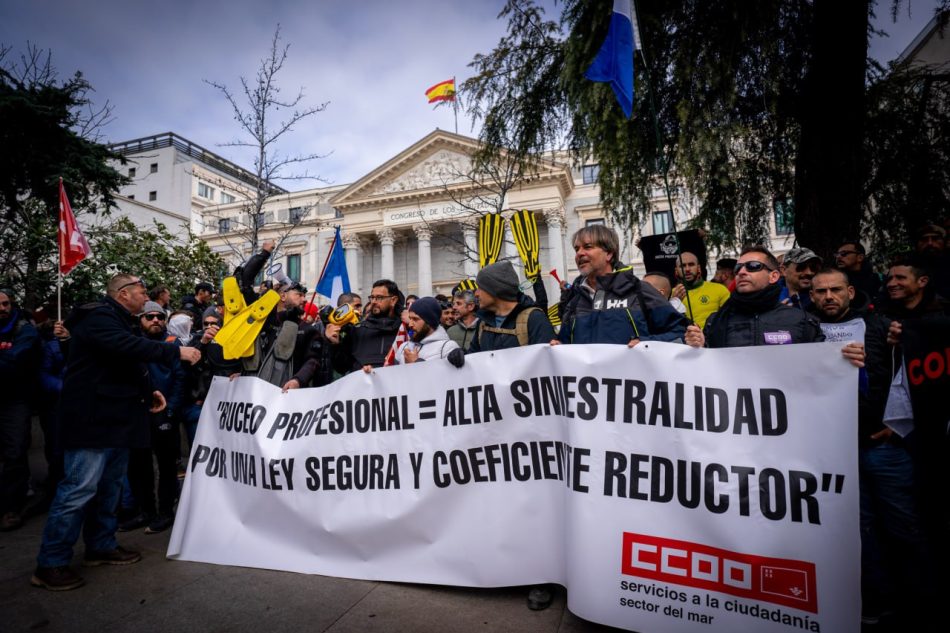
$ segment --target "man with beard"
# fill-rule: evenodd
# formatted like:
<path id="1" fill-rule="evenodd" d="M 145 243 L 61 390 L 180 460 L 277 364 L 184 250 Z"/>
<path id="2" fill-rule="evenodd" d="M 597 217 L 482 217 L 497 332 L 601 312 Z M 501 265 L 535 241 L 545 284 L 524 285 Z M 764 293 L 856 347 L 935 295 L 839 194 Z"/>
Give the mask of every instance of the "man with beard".
<path id="1" fill-rule="evenodd" d="M 938 294 L 946 298 L 950 296 L 950 260 L 946 253 L 946 230 L 937 224 L 929 223 L 924 225 L 917 231 L 915 249 L 922 266 L 928 269 L 931 287 Z"/>
<path id="2" fill-rule="evenodd" d="M 867 258 L 866 248 L 857 240 L 844 240 L 834 254 L 836 268 L 843 271 L 847 274 L 850 285 L 859 291 L 867 295 L 867 300 L 873 303 L 877 302 L 882 289 L 882 282 L 880 276 L 874 272 Z"/>
<path id="3" fill-rule="evenodd" d="M 453 304 L 457 317 L 455 324 L 447 330 L 448 335 L 461 347 L 463 351 L 468 351 L 477 330 L 479 322 L 476 312 L 479 306 L 473 290 L 460 290 L 454 295 Z"/>
<path id="4" fill-rule="evenodd" d="M 534 300 L 520 292 L 518 278 L 510 261 L 502 261 L 487 266 L 478 273 L 476 280 L 478 286 L 475 292 L 480 308 L 478 314 L 478 329 L 467 351 L 473 353 L 511 348 L 548 342 L 556 336 L 545 312 L 536 306 Z"/>
<path id="5" fill-rule="evenodd" d="M 460 367 L 464 362 L 464 354 L 457 343 L 450 339 L 440 320 L 442 312 L 441 305 L 434 297 L 422 297 L 414 302 L 408 313 L 409 326 L 413 334 L 410 341 L 399 347 L 395 357 L 395 364 L 410 364 L 416 362 L 447 358 L 454 365 Z"/>
<path id="6" fill-rule="evenodd" d="M 891 352 L 887 344 L 888 320 L 867 310 L 867 297 L 851 285 L 845 271 L 838 269 L 823 269 L 813 279 L 811 312 L 818 317 L 828 340 L 862 342 L 866 351 L 865 366 L 860 373 L 858 395 L 858 429 L 861 537 L 862 541 L 862 621 L 867 624 L 877 623 L 886 606 L 896 606 L 899 612 L 916 603 L 926 603 L 934 585 L 924 581 L 929 575 L 929 557 L 915 500 L 913 463 L 902 438 L 882 423 L 891 380 Z M 904 616 L 913 616 L 918 610 L 911 607 Z"/>
<path id="7" fill-rule="evenodd" d="M 139 507 L 139 514 L 119 525 L 119 531 L 130 531 L 147 526 L 146 534 L 158 533 L 170 528 L 174 521 L 174 506 L 178 491 L 177 462 L 180 456 L 179 416 L 183 406 L 186 376 L 180 360 L 175 359 L 170 363 L 148 362 L 148 371 L 153 387 L 164 395 L 167 403 L 164 411 L 150 414 L 151 448 L 133 448 L 130 452 L 128 473 L 130 485 Z M 142 333 L 147 339 L 181 345 L 175 335 L 167 336 L 165 312 L 157 302 L 149 301 L 144 305 L 144 311 L 139 320 Z M 155 477 L 153 466 L 153 452 L 158 466 L 158 503 L 156 512 Z"/>
<path id="8" fill-rule="evenodd" d="M 689 252 L 682 252 L 681 257 L 682 266 L 676 268 L 677 278 L 682 281 L 672 289 L 672 296 L 682 302 L 686 307 L 686 316 L 699 327 L 703 327 L 710 314 L 716 312 L 729 298 L 730 294 L 724 285 L 703 280 L 703 271 L 696 255 Z"/>
<path id="9" fill-rule="evenodd" d="M 344 374 L 369 366 L 373 368 L 382 367 L 398 331 L 402 309 L 401 294 L 396 283 L 386 278 L 374 282 L 369 298 L 368 315 L 357 326 L 341 331 L 341 327 L 331 324 L 327 326 L 325 336 L 335 346 L 333 352 L 333 364 L 337 372 Z"/>
<path id="10" fill-rule="evenodd" d="M 793 248 L 785 254 L 780 270 L 783 276 L 780 282 L 781 290 L 779 300 L 789 305 L 803 309 L 807 309 L 811 301 L 809 293 L 811 286 L 811 281 L 815 274 L 822 266 L 823 260 L 811 250 L 806 248 Z"/>

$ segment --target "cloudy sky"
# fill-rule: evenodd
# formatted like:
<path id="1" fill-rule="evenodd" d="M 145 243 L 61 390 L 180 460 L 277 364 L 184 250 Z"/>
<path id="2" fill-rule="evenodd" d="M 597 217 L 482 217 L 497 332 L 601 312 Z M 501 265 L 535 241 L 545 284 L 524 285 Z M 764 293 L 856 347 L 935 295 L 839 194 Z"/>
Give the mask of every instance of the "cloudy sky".
<path id="1" fill-rule="evenodd" d="M 336 185 L 354 181 L 438 127 L 451 130 L 454 126 L 451 108 L 432 109 L 422 95 L 428 86 L 453 76 L 465 79 L 468 63 L 476 53 L 490 51 L 504 31 L 505 24 L 495 18 L 504 0 L 205 0 L 146 2 L 139 0 L 5 0 L 0 3 L 0 43 L 21 53 L 28 42 L 53 51 L 53 62 L 62 77 L 80 69 L 95 89 L 94 101 L 113 105 L 114 120 L 103 132 L 108 141 L 120 141 L 171 131 L 248 167 L 251 161 L 237 149 L 218 147 L 240 134 L 227 102 L 203 80 L 214 80 L 237 90 L 240 76 L 252 76 L 268 48 L 276 26 L 280 23 L 283 41 L 291 45 L 288 61 L 278 80 L 286 95 L 303 86 L 306 104 L 328 103 L 325 111 L 300 124 L 282 150 L 288 153 L 329 153 L 329 157 L 313 162 L 310 169 Z M 891 3 L 882 1 L 878 23 L 891 37 L 872 39 L 872 54 L 885 62 L 897 56 L 932 17 L 932 2 L 916 0 L 903 8 L 896 24 L 892 23 L 887 8 Z M 460 114 L 459 133 L 471 133 L 470 123 Z M 293 190 L 319 184 L 283 183 Z"/>

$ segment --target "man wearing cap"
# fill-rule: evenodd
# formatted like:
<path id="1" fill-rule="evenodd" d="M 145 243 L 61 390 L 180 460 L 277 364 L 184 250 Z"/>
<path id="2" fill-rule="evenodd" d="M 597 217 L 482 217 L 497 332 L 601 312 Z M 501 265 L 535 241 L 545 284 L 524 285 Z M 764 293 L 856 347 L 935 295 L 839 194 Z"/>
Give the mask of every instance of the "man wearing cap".
<path id="1" fill-rule="evenodd" d="M 165 396 L 166 406 L 163 411 L 149 414 L 151 447 L 133 448 L 130 452 L 128 473 L 130 486 L 139 506 L 139 514 L 118 526 L 121 532 L 147 527 L 146 534 L 158 533 L 170 528 L 174 521 L 174 504 L 178 493 L 177 462 L 180 456 L 179 415 L 184 406 L 185 371 L 179 359 L 174 359 L 171 363 L 149 362 L 147 366 L 153 389 L 160 391 Z M 165 312 L 157 302 L 147 301 L 140 319 L 140 328 L 145 338 L 159 342 L 163 341 L 179 345 L 178 339 L 174 336 L 167 336 Z M 158 502 L 156 511 L 155 476 L 153 465 L 153 452 L 158 466 Z"/>
<path id="2" fill-rule="evenodd" d="M 683 252 L 680 257 L 682 266 L 676 266 L 676 275 L 681 282 L 672 289 L 672 297 L 680 300 L 686 307 L 686 316 L 692 320 L 700 328 L 704 326 L 709 315 L 715 312 L 729 299 L 730 293 L 722 284 L 716 284 L 703 279 L 703 271 L 698 258 L 695 254 L 688 252 Z"/>
<path id="3" fill-rule="evenodd" d="M 798 247 L 792 249 L 785 254 L 780 270 L 782 277 L 779 282 L 781 290 L 779 300 L 784 303 L 806 310 L 812 301 L 809 294 L 811 287 L 811 281 L 814 276 L 823 265 L 823 260 L 810 249 Z"/>
<path id="4" fill-rule="evenodd" d="M 532 299 L 520 291 L 518 278 L 511 261 L 502 261 L 487 266 L 480 271 L 476 278 L 477 288 L 475 292 L 480 308 L 478 312 L 478 328 L 466 352 L 471 353 L 511 348 L 549 342 L 555 335 L 545 312 L 537 307 Z"/>
<path id="5" fill-rule="evenodd" d="M 687 322 L 653 286 L 642 282 L 634 274 L 631 267 L 619 263 L 619 237 L 615 231 L 603 225 L 591 225 L 578 230 L 572 239 L 579 276 L 568 291 L 562 293 L 560 310 L 562 321 L 558 339 L 551 343 L 602 343 L 625 344 L 632 347 L 645 340 L 677 341 L 682 339 Z"/>
<path id="6" fill-rule="evenodd" d="M 453 300 L 453 306 L 458 316 L 454 325 L 447 330 L 449 337 L 453 340 L 464 350 L 468 350 L 477 331 L 479 320 L 476 312 L 479 306 L 474 290 L 460 289 L 455 294 Z"/>
<path id="7" fill-rule="evenodd" d="M 141 554 L 117 546 L 115 535 L 117 524 L 115 511 L 121 492 L 121 480 L 126 471 L 130 448 L 148 447 L 150 440 L 148 413 L 161 413 L 167 404 L 163 394 L 152 387 L 146 365 L 149 361 L 171 365 L 177 357 L 192 364 L 201 357 L 196 349 L 143 338 L 135 325 L 148 297 L 145 284 L 135 275 L 121 274 L 111 278 L 103 301 L 80 306 L 67 318 L 65 325 L 71 334 L 69 359 L 61 396 L 62 433 L 65 473 L 50 507 L 35 571 L 30 584 L 52 590 L 76 589 L 85 581 L 69 568 L 75 543 L 82 531 L 86 545 L 85 566 L 128 565 L 141 559 Z"/>
<path id="8" fill-rule="evenodd" d="M 395 356 L 395 364 L 409 364 L 421 361 L 448 358 L 454 365 L 459 366 L 464 363 L 464 355 L 456 342 L 450 339 L 446 331 L 440 322 L 442 310 L 439 302 L 434 297 L 423 297 L 413 302 L 408 311 L 408 322 L 413 334 L 410 341 L 400 346 Z M 453 356 L 452 351 L 457 351 Z"/>

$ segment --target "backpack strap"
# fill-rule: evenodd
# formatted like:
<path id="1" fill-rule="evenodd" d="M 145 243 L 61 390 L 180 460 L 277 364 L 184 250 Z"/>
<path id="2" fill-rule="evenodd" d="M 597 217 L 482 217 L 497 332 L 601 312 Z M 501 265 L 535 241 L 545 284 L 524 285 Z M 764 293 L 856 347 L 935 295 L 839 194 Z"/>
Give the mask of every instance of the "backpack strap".
<path id="1" fill-rule="evenodd" d="M 519 346 L 525 346 L 529 344 L 528 321 L 532 312 L 541 310 L 536 307 L 530 307 L 523 310 L 517 315 L 516 320 L 515 328 L 504 328 L 489 326 L 482 321 L 479 325 L 479 343 L 481 344 L 482 340 L 481 337 L 483 332 L 487 332 L 512 336 L 516 336 L 518 341 Z"/>

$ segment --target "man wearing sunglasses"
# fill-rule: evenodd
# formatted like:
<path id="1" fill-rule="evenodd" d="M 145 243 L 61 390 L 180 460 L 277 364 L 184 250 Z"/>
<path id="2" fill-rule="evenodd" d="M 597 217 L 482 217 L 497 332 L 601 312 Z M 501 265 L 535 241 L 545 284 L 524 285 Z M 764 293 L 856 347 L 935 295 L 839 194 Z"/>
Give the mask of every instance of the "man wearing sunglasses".
<path id="1" fill-rule="evenodd" d="M 791 305 L 803 309 L 807 309 L 811 303 L 810 291 L 813 278 L 823 265 L 823 260 L 809 248 L 794 248 L 787 252 L 780 267 L 783 277 L 779 282 L 782 289 L 779 300 Z"/>
<path id="2" fill-rule="evenodd" d="M 153 388 L 146 364 L 150 362 L 171 365 L 178 359 L 192 363 L 200 359 L 197 349 L 144 338 L 135 326 L 148 298 L 145 283 L 137 276 L 121 273 L 110 280 L 105 297 L 101 301 L 80 306 L 71 313 L 64 324 L 71 334 L 69 360 L 63 384 L 60 410 L 65 473 L 50 507 L 35 570 L 30 584 L 52 590 L 71 590 L 83 585 L 83 579 L 70 569 L 74 546 L 82 531 L 85 543 L 84 565 L 129 565 L 141 559 L 141 554 L 118 546 L 115 536 L 117 525 L 115 512 L 131 448 L 144 448 L 150 445 L 149 413 L 159 413 L 167 406 L 162 392 Z"/>
<path id="3" fill-rule="evenodd" d="M 782 277 L 777 260 L 768 250 L 760 246 L 751 246 L 743 249 L 735 268 L 736 290 L 720 310 L 709 317 L 703 330 L 693 324 L 687 328 L 685 342 L 694 347 L 706 346 L 714 348 L 816 342 L 825 340 L 816 318 L 801 310 L 781 303 L 779 281 Z"/>
<path id="4" fill-rule="evenodd" d="M 874 272 L 867 260 L 866 249 L 858 240 L 847 240 L 842 242 L 838 249 L 834 254 L 836 268 L 845 272 L 848 277 L 849 284 L 859 291 L 863 292 L 869 301 L 877 303 L 880 297 L 883 287 L 881 276 Z"/>
<path id="5" fill-rule="evenodd" d="M 179 416 L 183 403 L 185 383 L 185 370 L 178 359 L 169 364 L 154 362 L 147 363 L 152 386 L 165 396 L 166 406 L 162 412 L 150 413 L 151 448 L 133 448 L 130 452 L 128 474 L 131 488 L 139 507 L 139 513 L 119 526 L 119 531 L 128 531 L 147 526 L 146 535 L 161 532 L 170 527 L 174 520 L 174 505 L 178 490 L 177 463 L 180 453 L 180 439 L 178 431 Z M 144 305 L 144 311 L 140 317 L 140 328 L 146 338 L 151 340 L 178 343 L 178 337 L 167 335 L 165 310 L 157 302 L 149 301 Z M 153 452 L 158 466 L 158 504 L 156 512 L 155 476 L 153 465 Z"/>

